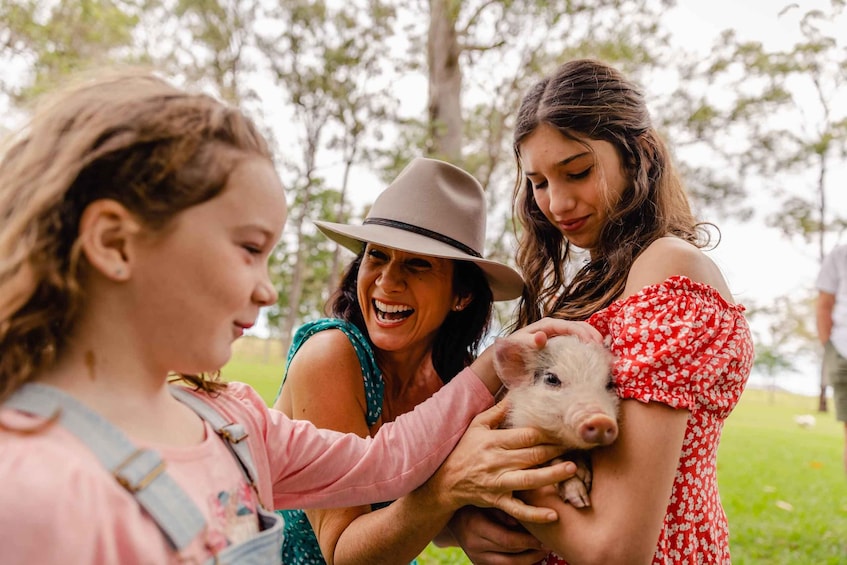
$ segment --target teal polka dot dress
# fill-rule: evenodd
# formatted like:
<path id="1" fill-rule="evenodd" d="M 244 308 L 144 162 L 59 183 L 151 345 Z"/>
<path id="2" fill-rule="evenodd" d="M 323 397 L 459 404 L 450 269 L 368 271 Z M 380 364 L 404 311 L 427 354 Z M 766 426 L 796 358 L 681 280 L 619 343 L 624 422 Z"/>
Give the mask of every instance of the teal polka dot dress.
<path id="1" fill-rule="evenodd" d="M 286 361 L 286 370 L 280 390 L 284 384 L 288 365 L 301 346 L 314 334 L 329 329 L 338 329 L 347 336 L 354 348 L 362 368 L 367 408 L 366 420 L 369 427 L 374 425 L 380 417 L 383 404 L 384 387 L 380 371 L 377 366 L 373 350 L 368 340 L 354 324 L 339 319 L 323 318 L 305 324 L 299 328 L 294 337 Z M 286 565 L 325 565 L 318 542 L 304 511 L 299 510 L 282 510 L 277 512 L 284 518 L 284 539 L 282 551 L 282 562 Z M 374 510 L 389 505 L 389 501 L 371 505 Z"/>

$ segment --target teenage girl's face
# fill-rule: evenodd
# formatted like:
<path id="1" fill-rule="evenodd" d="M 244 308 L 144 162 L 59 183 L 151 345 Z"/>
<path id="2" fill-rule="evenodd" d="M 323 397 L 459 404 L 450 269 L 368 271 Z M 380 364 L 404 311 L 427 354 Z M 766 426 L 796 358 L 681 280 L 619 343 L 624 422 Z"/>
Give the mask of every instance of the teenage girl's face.
<path id="1" fill-rule="evenodd" d="M 368 243 L 357 276 L 357 292 L 363 315 L 371 340 L 378 349 L 385 351 L 400 352 L 416 347 L 430 348 L 437 332 L 447 316 L 460 301 L 454 293 L 452 284 L 454 265 L 452 260 L 410 253 Z"/>
<path id="2" fill-rule="evenodd" d="M 283 187 L 271 163 L 264 158 L 249 156 L 242 159 L 232 172 L 223 191 L 212 199 L 187 209 L 175 217 L 172 224 L 140 246 L 137 265 L 133 267 L 134 290 L 141 331 L 149 352 L 166 370 L 190 373 L 216 371 L 230 359 L 232 342 L 254 324 L 261 308 L 276 303 L 277 295 L 269 277 L 268 262 L 271 251 L 280 238 L 287 212 Z"/>
<path id="3" fill-rule="evenodd" d="M 541 124 L 522 141 L 519 148 L 522 169 L 531 186 L 536 203 L 549 222 L 555 226 L 569 242 L 581 248 L 590 250 L 596 246 L 600 232 L 608 217 L 608 206 L 614 206 L 628 183 L 623 171 L 620 158 L 614 146 L 606 141 L 583 139 L 578 142 L 564 136 L 555 128 L 547 124 Z"/>

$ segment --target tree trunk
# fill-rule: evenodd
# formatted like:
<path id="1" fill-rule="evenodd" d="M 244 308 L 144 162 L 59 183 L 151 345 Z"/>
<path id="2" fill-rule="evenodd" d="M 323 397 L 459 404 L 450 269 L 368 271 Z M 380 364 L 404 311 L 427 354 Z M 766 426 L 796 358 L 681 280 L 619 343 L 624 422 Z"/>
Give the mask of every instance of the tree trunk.
<path id="1" fill-rule="evenodd" d="M 429 71 L 429 83 L 428 106 L 431 145 L 428 149 L 428 154 L 456 163 L 460 161 L 462 153 L 463 120 L 461 110 L 461 70 L 459 66 L 459 57 L 461 50 L 456 31 L 456 15 L 453 10 L 457 4 L 454 0 L 430 0 L 430 21 L 427 51 Z"/>

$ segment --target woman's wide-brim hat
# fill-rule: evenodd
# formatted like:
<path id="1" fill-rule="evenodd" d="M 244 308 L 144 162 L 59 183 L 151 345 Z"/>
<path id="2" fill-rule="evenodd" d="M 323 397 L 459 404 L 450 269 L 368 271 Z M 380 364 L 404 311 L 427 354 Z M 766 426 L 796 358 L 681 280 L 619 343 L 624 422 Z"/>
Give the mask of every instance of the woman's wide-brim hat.
<path id="1" fill-rule="evenodd" d="M 369 243 L 418 254 L 472 262 L 482 270 L 489 284 L 494 300 L 510 300 L 520 296 L 525 283 L 518 272 L 505 264 L 484 258 L 484 246 L 486 231 L 486 205 L 483 187 L 472 175 L 449 163 L 427 158 L 416 158 L 408 164 L 396 178 L 376 199 L 362 225 L 345 224 L 317 221 L 316 225 L 329 238 L 356 253 Z"/>

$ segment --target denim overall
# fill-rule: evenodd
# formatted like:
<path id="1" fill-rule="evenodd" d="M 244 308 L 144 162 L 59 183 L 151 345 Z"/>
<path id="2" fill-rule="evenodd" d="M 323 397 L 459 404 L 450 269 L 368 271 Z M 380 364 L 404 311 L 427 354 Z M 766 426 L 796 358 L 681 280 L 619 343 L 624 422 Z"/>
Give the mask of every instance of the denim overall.
<path id="1" fill-rule="evenodd" d="M 173 550 L 178 552 L 188 546 L 205 527 L 205 518 L 189 497 L 165 471 L 166 463 L 156 451 L 148 449 L 137 449 L 121 430 L 65 393 L 53 387 L 28 382 L 3 403 L 4 408 L 9 408 L 56 421 L 85 444 L 123 487 L 131 494 L 156 523 Z M 259 565 L 280 564 L 283 520 L 276 514 L 257 507 L 260 533 L 245 542 L 227 547 L 209 560 L 207 564 Z M 211 406 L 179 386 L 170 386 L 171 393 L 211 425 L 217 434 L 227 440 L 226 444 L 237 460 L 249 484 L 255 488 L 255 470 L 247 443 L 242 441 L 247 435 L 242 425 L 229 422 Z"/>

